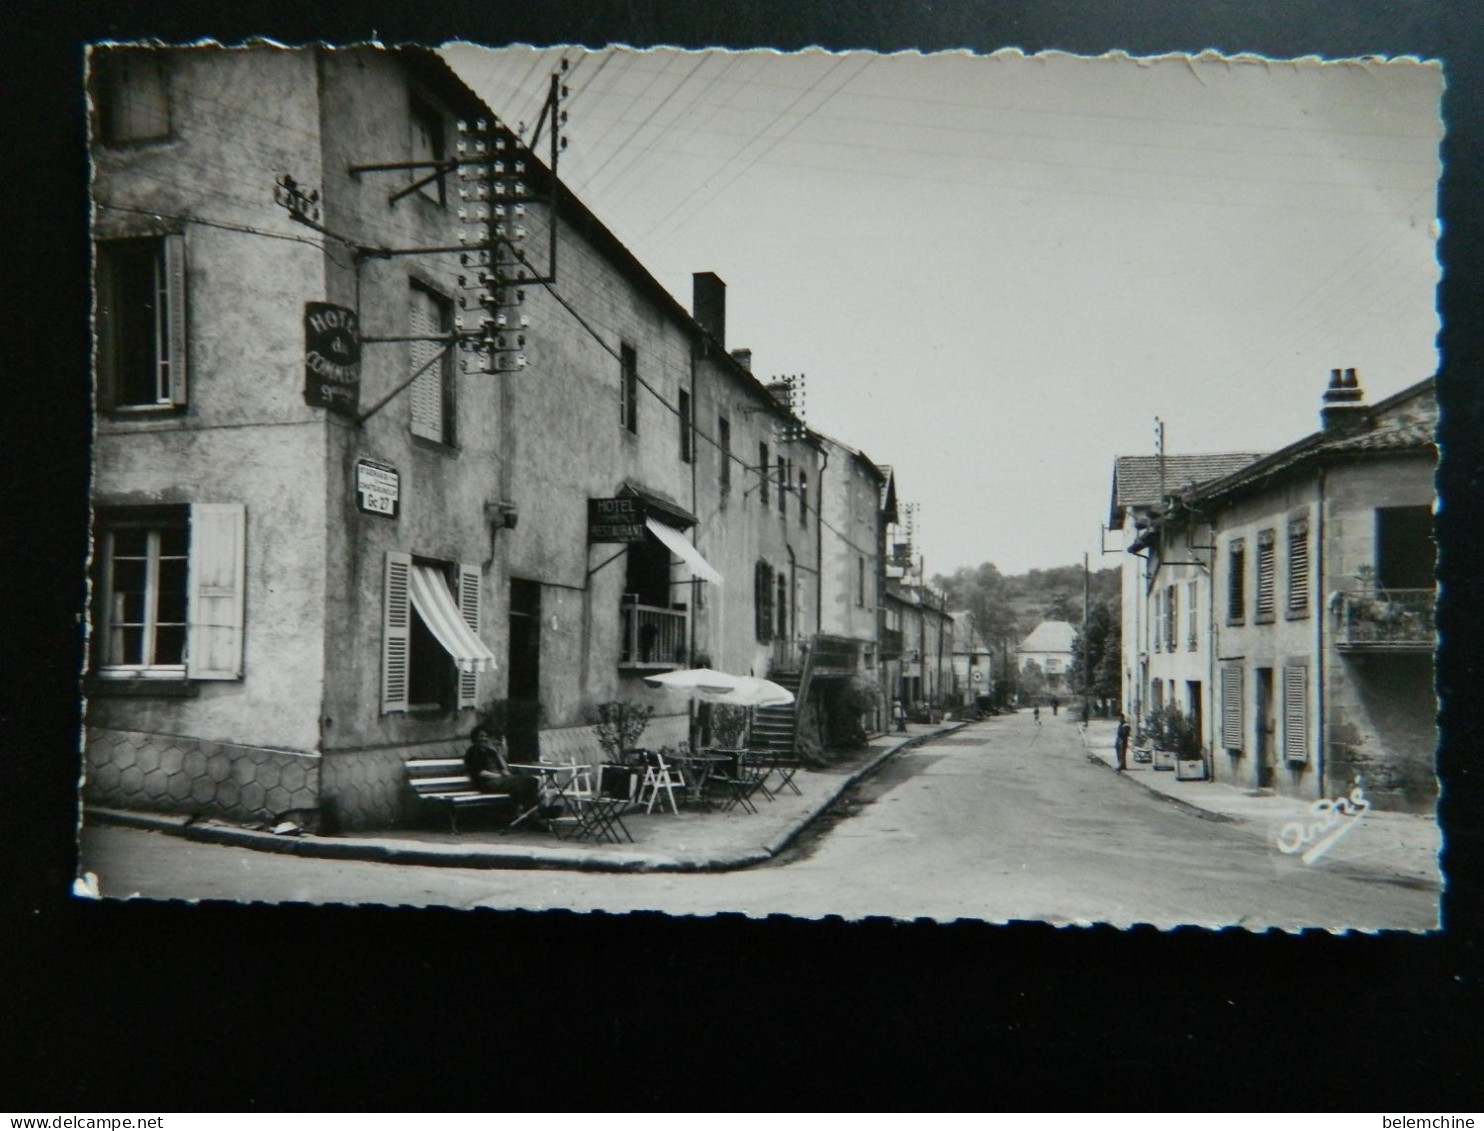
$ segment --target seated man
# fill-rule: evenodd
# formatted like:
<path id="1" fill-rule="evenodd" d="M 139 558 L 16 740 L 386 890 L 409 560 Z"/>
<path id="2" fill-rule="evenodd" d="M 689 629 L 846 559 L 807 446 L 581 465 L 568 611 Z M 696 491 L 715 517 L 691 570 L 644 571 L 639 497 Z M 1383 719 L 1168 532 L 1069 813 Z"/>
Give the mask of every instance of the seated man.
<path id="1" fill-rule="evenodd" d="M 539 799 L 539 781 L 537 777 L 515 773 L 510 770 L 498 737 L 482 725 L 477 725 L 471 733 L 471 744 L 464 757 L 465 770 L 473 787 L 481 792 L 509 794 L 515 800 L 517 816 L 537 806 Z"/>

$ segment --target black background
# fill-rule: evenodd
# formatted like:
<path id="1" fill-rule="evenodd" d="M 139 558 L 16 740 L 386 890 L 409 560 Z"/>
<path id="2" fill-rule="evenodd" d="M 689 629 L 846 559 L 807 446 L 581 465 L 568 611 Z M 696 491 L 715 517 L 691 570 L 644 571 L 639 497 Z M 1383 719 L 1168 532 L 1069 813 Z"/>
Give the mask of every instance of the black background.
<path id="1" fill-rule="evenodd" d="M 1244 4 L 1028 0 L 1018 3 L 445 3 L 269 4 L 17 4 L 7 9 L 4 82 L 6 233 L 4 484 L 9 502 L 0 640 L 5 650 L 0 839 L 6 897 L 0 931 L 7 1106 L 36 1111 L 519 1109 L 531 1104 L 615 1109 L 881 1107 L 1479 1110 L 1481 1106 L 1480 822 L 1479 673 L 1472 626 L 1479 622 L 1481 301 L 1481 22 L 1470 3 L 1286 0 Z M 1443 408 L 1440 688 L 1444 699 L 1445 932 L 1430 937 L 1090 929 L 954 924 L 424 911 L 384 908 L 90 903 L 66 898 L 75 864 L 77 705 L 89 426 L 86 200 L 80 45 L 90 39 L 353 41 L 374 35 L 388 43 L 465 38 L 483 42 L 907 49 L 994 48 L 1147 54 L 1208 48 L 1285 57 L 1413 54 L 1446 62 L 1441 401 Z"/>

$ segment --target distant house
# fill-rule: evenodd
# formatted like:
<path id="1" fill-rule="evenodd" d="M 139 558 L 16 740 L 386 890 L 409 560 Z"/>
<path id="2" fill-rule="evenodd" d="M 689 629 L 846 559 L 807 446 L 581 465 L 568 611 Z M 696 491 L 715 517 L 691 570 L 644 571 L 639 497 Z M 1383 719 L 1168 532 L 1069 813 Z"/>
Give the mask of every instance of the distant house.
<path id="1" fill-rule="evenodd" d="M 954 625 L 952 659 L 953 676 L 958 700 L 965 705 L 971 704 L 979 697 L 993 694 L 994 685 L 993 658 L 989 645 L 974 628 L 972 617 L 966 612 L 951 613 Z"/>
<path id="2" fill-rule="evenodd" d="M 1124 607 L 1125 639 L 1139 648 L 1132 700 L 1141 714 L 1161 702 L 1175 702 L 1200 724 L 1216 779 L 1305 799 L 1332 797 L 1360 783 L 1373 803 L 1386 808 L 1425 809 L 1436 799 L 1433 671 L 1435 550 L 1431 531 L 1437 407 L 1432 378 L 1367 407 L 1353 370 L 1334 370 L 1324 398 L 1319 431 L 1217 478 L 1165 497 L 1128 544 L 1147 564 Z"/>
<path id="3" fill-rule="evenodd" d="M 1035 663 L 1045 678 L 1044 692 L 1053 695 L 1067 694 L 1071 687 L 1069 676 L 1072 667 L 1073 643 L 1077 634 L 1076 628 L 1068 622 L 1059 620 L 1044 620 L 1022 642 L 1016 650 L 1017 665 L 1022 671 L 1028 661 Z"/>

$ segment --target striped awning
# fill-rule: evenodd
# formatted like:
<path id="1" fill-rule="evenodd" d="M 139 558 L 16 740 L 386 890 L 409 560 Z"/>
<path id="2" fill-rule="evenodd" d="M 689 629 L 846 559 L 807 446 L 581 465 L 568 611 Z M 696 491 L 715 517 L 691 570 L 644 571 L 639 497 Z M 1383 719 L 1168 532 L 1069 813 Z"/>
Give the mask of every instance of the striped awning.
<path id="1" fill-rule="evenodd" d="M 434 567 L 414 563 L 412 567 L 410 592 L 413 607 L 436 639 L 455 661 L 459 669 L 464 672 L 493 671 L 496 665 L 494 655 L 469 626 L 456 604 L 443 575 Z"/>
<path id="2" fill-rule="evenodd" d="M 683 561 L 695 575 L 719 585 L 723 583 L 723 577 L 699 552 L 693 544 L 687 540 L 681 531 L 653 517 L 649 517 L 645 520 L 647 527 L 660 541 Z"/>

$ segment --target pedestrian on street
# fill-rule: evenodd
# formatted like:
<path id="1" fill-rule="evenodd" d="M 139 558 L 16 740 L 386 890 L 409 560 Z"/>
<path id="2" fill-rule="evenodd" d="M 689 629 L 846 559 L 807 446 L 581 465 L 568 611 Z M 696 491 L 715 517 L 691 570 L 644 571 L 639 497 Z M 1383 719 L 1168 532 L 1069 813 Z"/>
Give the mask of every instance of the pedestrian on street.
<path id="1" fill-rule="evenodd" d="M 1123 772 L 1126 768 L 1126 756 L 1131 730 L 1129 723 L 1125 714 L 1120 714 L 1114 744 L 1116 759 L 1116 772 Z"/>
<path id="2" fill-rule="evenodd" d="M 1033 709 L 1033 715 L 1036 725 L 1040 726 L 1040 709 L 1038 704 Z"/>

